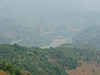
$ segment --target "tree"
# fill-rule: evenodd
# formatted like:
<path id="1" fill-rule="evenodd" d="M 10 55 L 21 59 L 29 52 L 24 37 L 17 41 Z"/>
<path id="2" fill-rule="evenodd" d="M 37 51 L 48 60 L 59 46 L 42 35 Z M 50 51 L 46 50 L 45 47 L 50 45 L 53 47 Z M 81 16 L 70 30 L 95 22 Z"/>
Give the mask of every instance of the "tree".
<path id="1" fill-rule="evenodd" d="M 19 69 L 16 69 L 15 75 L 22 75 L 22 74 Z"/>
<path id="2" fill-rule="evenodd" d="M 4 59 L 2 63 L 1 66 L 2 64 L 2 69 L 4 70 L 6 66 L 6 61 Z"/>
<path id="3" fill-rule="evenodd" d="M 80 62 L 79 65 L 80 66 L 83 64 Z"/>
<path id="4" fill-rule="evenodd" d="M 94 73 L 95 71 L 94 67 L 92 72 Z"/>

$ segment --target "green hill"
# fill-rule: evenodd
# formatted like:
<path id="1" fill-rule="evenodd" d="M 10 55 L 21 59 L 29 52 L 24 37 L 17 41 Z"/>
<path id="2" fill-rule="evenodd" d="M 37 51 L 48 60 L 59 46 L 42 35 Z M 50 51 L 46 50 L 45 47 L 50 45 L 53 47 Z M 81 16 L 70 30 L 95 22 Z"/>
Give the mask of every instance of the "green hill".
<path id="1" fill-rule="evenodd" d="M 41 74 L 46 75 L 67 75 L 69 74 L 65 73 L 65 70 L 69 70 L 74 69 L 78 66 L 79 66 L 78 62 L 76 61 L 80 60 L 83 60 L 87 62 L 92 61 L 90 60 L 97 61 L 99 65 L 100 59 L 100 52 L 95 50 L 87 49 L 79 49 L 74 47 L 72 48 L 69 47 L 65 48 L 54 48 L 50 47 L 52 48 L 41 49 L 37 47 L 33 47 L 31 48 L 27 47 L 23 47 L 16 44 L 12 45 L 1 44 L 0 47 L 0 54 L 1 52 L 0 56 L 1 62 L 4 58 L 7 62 L 7 64 L 11 64 L 14 65 L 15 68 L 19 68 L 21 70 L 23 69 L 28 71 L 32 74 L 39 75 Z"/>

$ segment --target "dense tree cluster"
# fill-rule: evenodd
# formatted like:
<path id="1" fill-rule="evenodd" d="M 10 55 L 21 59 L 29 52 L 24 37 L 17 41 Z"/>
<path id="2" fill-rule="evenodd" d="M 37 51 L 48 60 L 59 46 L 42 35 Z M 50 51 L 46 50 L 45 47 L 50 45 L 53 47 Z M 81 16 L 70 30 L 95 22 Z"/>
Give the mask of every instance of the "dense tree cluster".
<path id="1" fill-rule="evenodd" d="M 14 65 L 6 65 L 6 61 L 4 59 L 3 62 L 0 63 L 0 69 L 7 72 L 8 73 L 12 75 L 23 75 L 20 71 L 19 69 L 16 69 L 12 66 Z"/>

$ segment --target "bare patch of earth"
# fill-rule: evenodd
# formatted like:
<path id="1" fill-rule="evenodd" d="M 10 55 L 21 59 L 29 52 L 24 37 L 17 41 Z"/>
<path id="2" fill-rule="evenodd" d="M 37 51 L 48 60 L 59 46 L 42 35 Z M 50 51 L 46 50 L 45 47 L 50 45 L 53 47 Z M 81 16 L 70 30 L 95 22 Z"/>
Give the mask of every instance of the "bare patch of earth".
<path id="1" fill-rule="evenodd" d="M 86 62 L 82 60 L 81 60 L 77 62 L 82 63 L 81 66 L 76 68 L 76 69 L 70 70 L 66 70 L 64 71 L 70 75 L 100 75 L 100 64 L 99 64 L 95 61 Z"/>
<path id="2" fill-rule="evenodd" d="M 1 70 L 0 71 L 0 75 L 11 75 Z"/>

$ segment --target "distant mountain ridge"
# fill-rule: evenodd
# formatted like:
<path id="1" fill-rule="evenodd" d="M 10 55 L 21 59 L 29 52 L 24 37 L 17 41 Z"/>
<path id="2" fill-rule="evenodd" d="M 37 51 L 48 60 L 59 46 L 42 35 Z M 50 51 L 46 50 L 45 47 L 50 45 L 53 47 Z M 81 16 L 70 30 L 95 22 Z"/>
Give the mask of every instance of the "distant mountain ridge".
<path id="1" fill-rule="evenodd" d="M 96 48 L 100 49 L 100 40 L 99 42 L 100 38 L 100 25 L 96 26 L 91 26 L 86 29 L 82 32 L 74 37 L 73 40 L 73 44 L 77 45 L 85 43 L 89 43 L 89 42 L 93 44 Z"/>

